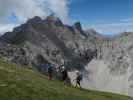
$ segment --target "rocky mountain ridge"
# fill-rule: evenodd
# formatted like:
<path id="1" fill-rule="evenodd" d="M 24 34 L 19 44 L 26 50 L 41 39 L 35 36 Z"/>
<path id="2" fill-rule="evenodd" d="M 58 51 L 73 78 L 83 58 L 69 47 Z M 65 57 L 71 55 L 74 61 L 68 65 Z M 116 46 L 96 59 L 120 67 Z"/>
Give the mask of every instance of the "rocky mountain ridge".
<path id="1" fill-rule="evenodd" d="M 95 55 L 96 57 L 96 50 L 93 45 L 93 43 L 89 40 L 87 35 L 86 34 L 82 29 L 81 24 L 78 22 L 76 23 L 72 26 L 64 25 L 59 18 L 58 18 L 54 16 L 49 16 L 45 19 L 44 20 L 37 16 L 29 20 L 24 24 L 15 28 L 14 28 L 13 32 L 8 32 L 1 36 L 0 39 L 3 44 L 3 42 L 6 43 L 16 45 L 24 49 L 26 53 L 26 56 L 24 57 L 28 58 L 28 64 L 32 65 L 32 63 L 38 64 L 36 65 L 43 64 L 49 62 L 55 64 L 62 64 L 66 63 L 69 68 L 69 69 L 78 68 L 83 69 L 86 64 L 91 61 L 91 60 Z M 38 56 L 41 56 L 41 61 L 38 61 Z M 69 66 L 73 66 L 74 67 L 69 67 Z"/>

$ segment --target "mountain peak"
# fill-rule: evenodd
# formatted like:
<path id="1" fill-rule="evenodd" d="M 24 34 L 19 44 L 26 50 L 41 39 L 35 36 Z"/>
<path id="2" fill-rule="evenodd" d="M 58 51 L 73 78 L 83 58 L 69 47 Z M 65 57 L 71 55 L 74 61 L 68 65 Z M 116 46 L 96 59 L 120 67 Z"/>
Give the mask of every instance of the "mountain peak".
<path id="1" fill-rule="evenodd" d="M 33 22 L 37 22 L 42 21 L 41 17 L 37 16 L 34 17 L 28 20 L 28 23 Z"/>
<path id="2" fill-rule="evenodd" d="M 47 22 L 56 24 L 57 25 L 62 26 L 63 24 L 61 20 L 57 17 L 53 15 L 51 15 L 47 17 L 46 20 Z"/>
<path id="3" fill-rule="evenodd" d="M 87 37 L 87 35 L 83 30 L 80 22 L 76 22 L 73 26 L 73 28 L 75 32 L 75 33 L 79 33 L 83 35 L 85 37 Z"/>
<path id="4" fill-rule="evenodd" d="M 82 30 L 82 27 L 80 22 L 76 22 L 73 26 L 75 28 L 80 31 Z"/>

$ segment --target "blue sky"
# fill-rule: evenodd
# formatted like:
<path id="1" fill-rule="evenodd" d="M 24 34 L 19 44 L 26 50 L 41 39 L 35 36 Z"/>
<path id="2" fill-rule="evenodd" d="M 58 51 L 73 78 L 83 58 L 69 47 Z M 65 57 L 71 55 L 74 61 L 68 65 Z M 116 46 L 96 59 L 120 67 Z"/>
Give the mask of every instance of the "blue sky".
<path id="1" fill-rule="evenodd" d="M 93 23 L 97 23 L 97 21 L 116 21 L 121 19 L 128 18 L 132 17 L 133 19 L 133 11 L 132 13 L 133 5 L 133 0 L 73 0 L 75 1 L 71 2 L 70 7 L 70 15 L 73 19 L 84 20 L 82 19 L 89 20 L 90 20 L 90 24 L 91 22 Z"/>
<path id="2" fill-rule="evenodd" d="M 124 31 L 133 31 L 130 28 L 130 26 L 133 26 L 132 21 L 133 23 L 133 11 L 132 13 L 133 7 L 133 0 L 71 0 L 70 7 L 69 6 L 70 17 L 72 21 L 81 21 L 81 22 L 85 28 L 89 28 L 90 27 L 100 30 L 99 28 L 101 28 L 101 32 L 103 32 L 105 34 L 114 34 L 118 32 Z M 114 30 L 108 29 L 107 31 L 107 26 L 109 26 L 111 28 L 115 28 Z M 106 31 L 102 31 L 102 27 L 103 29 L 105 26 Z M 119 29 L 121 28 L 123 28 L 124 29 Z M 117 27 L 118 29 L 116 29 Z"/>
<path id="3" fill-rule="evenodd" d="M 0 0 L 0 34 L 5 32 L 7 31 L 11 31 L 14 27 L 23 23 L 30 18 L 34 17 L 35 16 L 39 16 L 43 18 L 47 16 L 52 12 L 54 12 L 66 25 L 66 23 L 71 25 L 75 22 L 80 21 L 84 29 L 87 29 L 92 28 L 101 33 L 102 34 L 110 35 L 114 35 L 125 31 L 132 31 L 133 33 L 133 11 L 132 13 L 133 7 L 133 0 L 23 0 L 21 3 L 20 0 Z"/>

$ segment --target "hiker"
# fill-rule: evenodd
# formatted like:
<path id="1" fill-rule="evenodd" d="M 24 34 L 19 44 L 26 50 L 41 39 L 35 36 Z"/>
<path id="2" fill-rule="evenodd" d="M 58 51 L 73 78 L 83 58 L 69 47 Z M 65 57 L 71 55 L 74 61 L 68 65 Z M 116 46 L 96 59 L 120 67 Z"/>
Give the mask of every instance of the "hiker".
<path id="1" fill-rule="evenodd" d="M 64 82 L 68 76 L 67 71 L 64 65 L 62 65 L 60 71 L 61 69 L 62 79 Z"/>
<path id="2" fill-rule="evenodd" d="M 48 63 L 48 79 L 51 80 L 52 80 L 53 69 L 53 65 L 50 63 Z"/>
<path id="3" fill-rule="evenodd" d="M 68 76 L 68 72 L 64 65 L 61 65 L 60 72 L 61 70 L 62 81 L 64 81 L 64 84 L 67 85 L 71 85 L 70 78 Z"/>
<path id="4" fill-rule="evenodd" d="M 77 87 L 81 88 L 81 84 L 80 83 L 82 79 L 82 74 L 78 71 L 76 71 L 76 79 L 74 79 L 74 82 L 76 80 L 76 87 Z"/>

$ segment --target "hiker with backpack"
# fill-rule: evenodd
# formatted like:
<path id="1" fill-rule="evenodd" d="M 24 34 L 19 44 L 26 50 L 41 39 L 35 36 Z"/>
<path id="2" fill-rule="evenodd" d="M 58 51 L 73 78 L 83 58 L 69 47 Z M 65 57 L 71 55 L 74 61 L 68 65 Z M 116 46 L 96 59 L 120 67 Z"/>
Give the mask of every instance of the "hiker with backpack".
<path id="1" fill-rule="evenodd" d="M 82 74 L 78 71 L 76 71 L 76 79 L 72 80 L 75 81 L 76 81 L 76 87 L 82 88 L 81 87 L 81 83 L 80 83 L 82 79 Z"/>
<path id="2" fill-rule="evenodd" d="M 68 75 L 68 72 L 64 65 L 61 65 L 61 66 L 60 70 L 62 79 L 61 79 L 64 83 L 66 85 L 71 85 L 70 79 Z"/>
<path id="3" fill-rule="evenodd" d="M 48 79 L 51 80 L 52 80 L 53 74 L 52 76 L 53 72 L 53 65 L 50 63 L 47 64 L 48 70 Z"/>
<path id="4" fill-rule="evenodd" d="M 62 76 L 62 81 L 65 81 L 68 76 L 67 71 L 64 65 L 61 65 L 61 70 L 60 68 Z"/>

